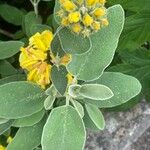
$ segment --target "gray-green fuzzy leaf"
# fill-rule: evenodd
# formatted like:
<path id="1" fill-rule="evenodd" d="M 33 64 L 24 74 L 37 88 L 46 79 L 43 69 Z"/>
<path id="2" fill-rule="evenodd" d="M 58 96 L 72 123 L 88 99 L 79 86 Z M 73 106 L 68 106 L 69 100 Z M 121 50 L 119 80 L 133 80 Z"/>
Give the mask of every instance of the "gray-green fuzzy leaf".
<path id="1" fill-rule="evenodd" d="M 109 8 L 108 10 L 108 14 L 109 26 L 102 29 L 97 33 L 92 35 L 91 38 L 92 46 L 91 50 L 87 53 L 82 55 L 73 55 L 72 57 L 72 61 L 68 65 L 67 69 L 68 67 L 69 72 L 78 77 L 78 79 L 87 80 L 92 80 L 96 79 L 102 74 L 104 70 L 111 62 L 114 56 L 115 51 L 117 47 L 119 38 L 123 28 L 124 22 L 124 12 L 121 6 L 120 5 L 116 5 L 114 6 Z"/>
<path id="2" fill-rule="evenodd" d="M 17 133 L 12 142 L 8 145 L 7 150 L 32 150 L 39 145 L 40 145 L 41 141 L 41 137 L 43 129 L 43 127 L 45 123 L 45 119 L 42 119 L 39 123 L 34 125 L 35 126 L 27 127 L 23 127 L 19 129 Z"/>
<path id="3" fill-rule="evenodd" d="M 70 148 L 73 150 L 82 150 L 84 145 L 86 136 L 85 129 L 83 122 L 78 113 L 73 107 L 69 106 L 63 106 L 53 109 L 49 117 L 45 126 L 44 125 L 44 129 L 42 137 L 42 149 L 45 150 L 70 150 Z"/>
<path id="4" fill-rule="evenodd" d="M 103 116 L 101 112 L 97 106 L 90 104 L 85 104 L 85 106 L 89 116 L 98 129 L 103 130 L 105 126 L 105 121 Z"/>
<path id="5" fill-rule="evenodd" d="M 45 111 L 43 110 L 41 111 L 40 111 L 30 116 L 25 117 L 18 119 L 15 120 L 12 126 L 17 127 L 21 127 L 32 126 L 40 121 L 43 117 L 45 113 Z"/>
<path id="6" fill-rule="evenodd" d="M 0 59 L 5 59 L 10 57 L 14 55 L 19 52 L 21 47 L 24 46 L 24 43 L 19 41 L 7 41 L 5 42 L 0 42 Z"/>
<path id="7" fill-rule="evenodd" d="M 84 39 L 84 37 L 71 32 L 70 30 L 66 28 L 63 28 L 59 30 L 58 35 L 60 39 L 61 43 L 61 45 L 63 49 L 66 53 L 73 54 L 82 54 L 88 52 L 91 48 L 92 46 L 90 38 L 86 37 Z"/>
<path id="8" fill-rule="evenodd" d="M 110 88 L 104 85 L 100 84 L 83 84 L 80 89 L 79 92 L 79 93 L 82 97 L 87 98 L 94 100 L 105 100 L 110 99 L 114 95 Z"/>
<path id="9" fill-rule="evenodd" d="M 10 119 L 15 119 L 32 115 L 33 114 L 42 110 L 44 101 L 43 102 L 44 96 L 43 91 L 40 87 L 28 82 L 22 81 L 18 82 L 13 82 L 5 84 L 0 86 L 0 99 L 1 103 L 0 108 L 0 117 Z"/>
<path id="10" fill-rule="evenodd" d="M 114 94 L 115 95 L 111 98 L 107 100 L 103 101 L 92 101 L 89 99 L 85 99 L 83 100 L 85 103 L 88 102 L 98 106 L 100 108 L 105 108 L 114 107 L 118 105 L 120 105 L 128 101 L 140 93 L 141 89 L 141 85 L 139 81 L 135 78 L 131 76 L 120 73 L 110 72 L 105 72 L 100 78 L 92 82 L 92 83 L 103 84 L 109 87 L 110 87 Z"/>

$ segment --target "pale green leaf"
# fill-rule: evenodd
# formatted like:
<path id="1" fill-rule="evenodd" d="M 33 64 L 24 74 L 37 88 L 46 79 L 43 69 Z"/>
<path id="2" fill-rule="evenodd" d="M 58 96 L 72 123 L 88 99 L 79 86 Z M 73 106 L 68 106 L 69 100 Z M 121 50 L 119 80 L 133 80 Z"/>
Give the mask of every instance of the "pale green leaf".
<path id="1" fill-rule="evenodd" d="M 74 100 L 71 100 L 72 103 L 74 107 L 79 114 L 82 119 L 84 115 L 84 109 L 82 105 L 77 101 L 73 99 Z"/>
<path id="2" fill-rule="evenodd" d="M 20 118 L 15 120 L 12 126 L 16 127 L 20 127 L 33 126 L 33 125 L 38 123 L 43 117 L 45 113 L 45 111 L 43 110 L 41 111 L 40 111 L 30 116 L 24 117 L 25 118 Z"/>
<path id="3" fill-rule="evenodd" d="M 72 32 L 67 28 L 63 28 L 59 30 L 58 35 L 60 39 L 61 43 L 61 45 L 63 49 L 66 53 L 73 54 L 82 54 L 87 52 L 91 49 L 92 45 L 90 38 L 81 36 L 82 35 L 78 35 Z"/>
<path id="4" fill-rule="evenodd" d="M 103 130 L 105 126 L 105 121 L 103 116 L 101 112 L 97 106 L 90 104 L 85 104 L 85 106 L 89 116 L 98 129 Z"/>
<path id="5" fill-rule="evenodd" d="M 68 81 L 67 78 L 67 73 L 68 73 L 65 66 L 60 66 L 59 68 L 54 65 L 51 70 L 51 79 L 54 86 L 58 91 L 61 95 L 65 95 L 64 94 L 66 90 Z"/>
<path id="6" fill-rule="evenodd" d="M 0 42 L 0 59 L 5 59 L 10 57 L 14 55 L 19 52 L 21 47 L 24 46 L 24 43 L 19 41 L 7 41 L 5 42 Z"/>
<path id="7" fill-rule="evenodd" d="M 44 129 L 42 137 L 42 149 L 45 150 L 70 150 L 71 147 L 71 150 L 82 150 L 85 143 L 86 134 L 85 132 L 85 128 L 83 122 L 78 113 L 73 107 L 69 106 L 63 106 L 53 109 L 49 117 L 45 126 L 44 125 Z"/>
<path id="8" fill-rule="evenodd" d="M 17 75 L 13 75 L 0 79 L 0 85 L 5 84 L 11 82 L 18 81 L 22 81 L 26 80 L 26 79 L 25 75 L 21 74 L 15 74 Z"/>
<path id="9" fill-rule="evenodd" d="M 38 86 L 34 84 L 27 82 L 21 81 L 19 82 L 13 82 L 5 84 L 0 86 L 0 99 L 1 103 L 0 108 L 0 117 L 10 119 L 15 119 L 32 115 L 33 114 L 42 110 L 44 101 L 43 102 L 44 97 L 45 97 L 42 89 Z"/>
<path id="10" fill-rule="evenodd" d="M 79 92 L 79 94 L 85 98 L 88 98 L 94 100 L 105 100 L 110 99 L 114 95 L 110 88 L 104 85 L 98 84 L 83 84 L 80 89 Z"/>
<path id="11" fill-rule="evenodd" d="M 19 129 L 17 133 L 13 139 L 13 141 L 7 146 L 7 150 L 32 150 L 39 145 L 40 145 L 41 141 L 41 137 L 43 129 L 43 127 L 45 123 L 45 119 L 42 119 L 39 123 L 34 125 L 35 126 L 27 127 L 23 127 Z"/>
<path id="12" fill-rule="evenodd" d="M 10 120 L 6 122 L 7 123 L 0 124 L 0 136 L 2 134 L 9 129 L 12 125 L 14 121 L 15 120 Z"/>
<path id="13" fill-rule="evenodd" d="M 102 74 L 104 70 L 111 62 L 114 56 L 114 54 L 118 44 L 119 37 L 122 31 L 124 23 L 124 12 L 121 6 L 120 5 L 116 5 L 114 6 L 109 8 L 108 10 L 108 14 L 109 26 L 102 29 L 98 32 L 92 35 L 91 38 L 92 44 L 92 48 L 88 53 L 81 55 L 74 55 L 72 56 L 72 60 L 68 66 L 68 70 L 79 79 L 84 80 L 92 80 L 96 79 Z"/>
<path id="14" fill-rule="evenodd" d="M 103 108 L 114 107 L 118 105 L 120 105 L 128 101 L 140 93 L 141 89 L 141 85 L 139 81 L 135 78 L 131 76 L 120 73 L 110 72 L 105 72 L 100 78 L 92 82 L 93 83 L 99 84 L 103 84 L 109 87 L 113 91 L 114 95 L 113 97 L 107 100 L 103 101 L 92 101 L 89 99 L 82 100 L 86 103 L 87 102 L 88 102 L 98 106 L 99 108 Z"/>

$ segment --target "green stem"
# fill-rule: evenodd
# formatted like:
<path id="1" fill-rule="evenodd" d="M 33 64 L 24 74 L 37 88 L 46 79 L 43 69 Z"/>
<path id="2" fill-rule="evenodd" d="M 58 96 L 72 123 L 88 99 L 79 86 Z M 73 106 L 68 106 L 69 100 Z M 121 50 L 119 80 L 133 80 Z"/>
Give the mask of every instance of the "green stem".
<path id="1" fill-rule="evenodd" d="M 34 11 L 37 18 L 39 13 L 38 11 L 38 7 L 40 0 L 30 0 L 30 1 L 32 4 L 34 8 Z"/>
<path id="2" fill-rule="evenodd" d="M 0 34 L 2 34 L 10 38 L 14 39 L 14 35 L 11 33 L 9 33 L 9 32 L 2 29 L 0 29 Z"/>
<path id="3" fill-rule="evenodd" d="M 70 96 L 68 94 L 66 97 L 66 106 L 69 106 Z"/>

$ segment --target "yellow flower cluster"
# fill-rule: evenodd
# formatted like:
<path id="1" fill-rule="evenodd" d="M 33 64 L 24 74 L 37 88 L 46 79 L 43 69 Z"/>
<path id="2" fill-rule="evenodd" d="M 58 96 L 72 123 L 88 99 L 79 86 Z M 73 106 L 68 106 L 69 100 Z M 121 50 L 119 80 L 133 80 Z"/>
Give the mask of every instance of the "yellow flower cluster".
<path id="1" fill-rule="evenodd" d="M 41 33 L 37 33 L 30 38 L 29 40 L 29 44 L 26 48 L 22 47 L 21 50 L 20 58 L 19 59 L 20 65 L 22 68 L 27 70 L 27 80 L 30 81 L 34 82 L 39 85 L 43 88 L 50 84 L 51 79 L 50 78 L 50 74 L 52 66 L 52 65 L 50 64 L 55 63 L 54 59 L 57 59 L 53 56 L 52 60 L 49 59 L 50 47 L 51 43 L 53 39 L 53 33 L 50 31 L 46 30 Z M 64 56 L 64 57 L 60 59 L 60 64 L 62 65 L 66 65 L 70 60 L 70 56 Z M 57 63 L 58 65 L 58 62 Z"/>
<path id="2" fill-rule="evenodd" d="M 75 33 L 84 35 L 84 37 L 88 36 L 93 33 L 98 31 L 101 27 L 106 26 L 110 23 L 108 22 L 107 17 L 107 11 L 104 5 L 105 5 L 106 1 L 104 0 L 59 0 L 60 6 L 60 12 L 59 10 L 58 15 L 61 19 L 61 22 L 62 26 L 65 26 L 70 28 Z"/>
<path id="3" fill-rule="evenodd" d="M 1 145 L 0 146 L 0 150 L 6 150 L 6 147 L 5 147 Z"/>
<path id="4" fill-rule="evenodd" d="M 7 138 L 6 145 L 12 142 L 13 138 L 10 136 Z M 6 150 L 6 147 L 0 144 L 0 150 Z"/>

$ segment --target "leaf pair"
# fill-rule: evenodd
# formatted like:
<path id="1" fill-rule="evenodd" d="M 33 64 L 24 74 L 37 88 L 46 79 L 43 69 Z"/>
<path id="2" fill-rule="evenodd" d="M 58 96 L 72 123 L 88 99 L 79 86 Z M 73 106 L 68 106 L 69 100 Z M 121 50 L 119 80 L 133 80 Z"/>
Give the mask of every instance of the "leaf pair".
<path id="1" fill-rule="evenodd" d="M 71 85 L 69 88 L 69 92 L 71 96 L 78 99 L 79 97 L 79 99 L 82 98 L 88 98 L 94 100 L 105 100 L 111 98 L 113 95 L 113 93 L 107 86 L 99 84 L 84 84 L 82 85 Z"/>

